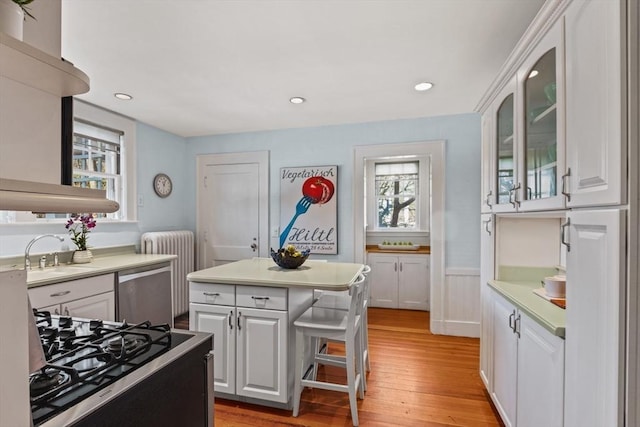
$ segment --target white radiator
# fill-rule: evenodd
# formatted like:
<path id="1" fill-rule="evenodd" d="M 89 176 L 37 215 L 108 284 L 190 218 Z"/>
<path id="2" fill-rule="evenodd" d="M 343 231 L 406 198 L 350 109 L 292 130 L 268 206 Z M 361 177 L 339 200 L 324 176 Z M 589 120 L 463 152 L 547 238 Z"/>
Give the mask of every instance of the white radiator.
<path id="1" fill-rule="evenodd" d="M 141 252 L 151 254 L 174 254 L 178 257 L 173 263 L 173 316 L 176 317 L 189 311 L 189 287 L 186 277 L 190 272 L 194 271 L 194 237 L 193 232 L 186 230 L 181 231 L 173 231 L 151 232 L 144 233 L 141 238 Z"/>

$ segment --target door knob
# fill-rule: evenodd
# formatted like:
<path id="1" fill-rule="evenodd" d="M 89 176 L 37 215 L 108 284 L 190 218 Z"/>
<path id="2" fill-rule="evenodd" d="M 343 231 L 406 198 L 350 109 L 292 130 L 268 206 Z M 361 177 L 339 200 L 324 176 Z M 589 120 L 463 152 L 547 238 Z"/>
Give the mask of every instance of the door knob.
<path id="1" fill-rule="evenodd" d="M 254 253 L 257 249 L 257 245 L 258 244 L 254 243 L 250 246 L 252 249 Z"/>

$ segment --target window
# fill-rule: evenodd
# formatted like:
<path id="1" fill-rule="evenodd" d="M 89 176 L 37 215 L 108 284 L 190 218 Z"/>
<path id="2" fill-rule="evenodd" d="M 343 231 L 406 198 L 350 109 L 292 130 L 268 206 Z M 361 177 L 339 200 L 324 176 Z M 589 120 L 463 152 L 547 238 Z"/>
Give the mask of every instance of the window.
<path id="1" fill-rule="evenodd" d="M 73 147 L 73 186 L 87 188 L 105 190 L 108 199 L 117 201 L 122 205 L 122 182 L 121 149 L 123 142 L 124 132 L 110 129 L 76 118 L 74 122 Z M 104 217 L 112 219 L 121 219 L 120 210 L 111 214 L 97 214 L 98 217 Z"/>
<path id="2" fill-rule="evenodd" d="M 74 98 L 73 103 L 74 118 L 73 125 L 73 185 L 78 186 L 105 190 L 108 199 L 117 201 L 120 205 L 119 211 L 109 214 L 95 214 L 99 217 L 117 221 L 135 221 L 136 217 L 135 191 L 127 191 L 127 188 L 135 188 L 136 183 L 135 176 L 136 122 L 131 119 L 78 100 Z M 68 215 L 62 214 L 35 214 L 31 212 L 0 211 L 0 224 L 57 222 Z"/>
<path id="3" fill-rule="evenodd" d="M 418 221 L 417 214 L 417 199 L 419 191 L 419 162 L 403 162 L 401 163 L 375 163 L 375 186 L 377 213 L 377 222 L 376 227 L 380 229 L 387 228 L 402 228 L 415 229 Z"/>
<path id="4" fill-rule="evenodd" d="M 413 158 L 397 158 L 368 160 L 366 178 L 368 190 L 367 214 L 369 231 L 427 231 L 429 222 L 429 187 L 428 158 L 411 157 Z"/>

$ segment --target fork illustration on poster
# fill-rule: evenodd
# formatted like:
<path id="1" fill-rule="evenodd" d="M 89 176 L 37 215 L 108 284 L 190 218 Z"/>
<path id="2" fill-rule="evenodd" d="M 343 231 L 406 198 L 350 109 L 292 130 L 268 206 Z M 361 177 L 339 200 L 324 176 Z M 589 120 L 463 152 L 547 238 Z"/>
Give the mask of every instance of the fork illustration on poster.
<path id="1" fill-rule="evenodd" d="M 314 254 L 337 254 L 337 235 L 336 231 L 337 213 L 337 204 L 335 195 L 337 184 L 337 166 L 314 166 L 310 167 L 281 168 L 281 225 L 286 224 L 279 237 L 279 242 L 281 249 L 288 244 L 292 244 L 299 250 L 309 249 Z"/>

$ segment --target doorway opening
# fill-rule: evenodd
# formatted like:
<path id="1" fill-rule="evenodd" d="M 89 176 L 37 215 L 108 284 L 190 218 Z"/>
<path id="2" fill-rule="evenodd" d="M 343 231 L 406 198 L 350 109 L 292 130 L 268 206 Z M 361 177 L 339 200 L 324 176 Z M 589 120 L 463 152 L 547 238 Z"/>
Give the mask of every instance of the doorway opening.
<path id="1" fill-rule="evenodd" d="M 365 180 L 367 164 L 376 159 L 395 159 L 428 158 L 430 167 L 429 192 L 429 200 L 430 212 L 428 216 L 428 236 L 431 249 L 430 262 L 430 308 L 429 325 L 425 325 L 435 334 L 441 334 L 444 330 L 444 300 L 445 266 L 444 268 L 445 245 L 444 212 L 445 140 L 360 146 L 354 148 L 354 262 L 367 263 L 367 254 L 366 250 L 368 226 L 367 217 L 367 187 Z"/>

